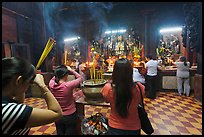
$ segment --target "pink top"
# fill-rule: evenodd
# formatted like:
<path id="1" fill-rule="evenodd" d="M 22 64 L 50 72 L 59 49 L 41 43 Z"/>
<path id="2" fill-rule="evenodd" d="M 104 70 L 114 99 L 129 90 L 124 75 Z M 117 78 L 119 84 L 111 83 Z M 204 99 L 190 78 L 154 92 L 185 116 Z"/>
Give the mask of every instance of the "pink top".
<path id="1" fill-rule="evenodd" d="M 133 98 L 128 111 L 129 111 L 129 114 L 127 118 L 123 118 L 118 115 L 116 111 L 115 104 L 115 100 L 113 95 L 113 91 L 110 83 L 108 83 L 103 87 L 102 92 L 102 94 L 107 102 L 111 102 L 110 103 L 111 110 L 108 122 L 111 127 L 124 130 L 137 130 L 141 129 L 141 126 L 139 117 L 138 113 L 137 108 L 138 105 L 141 100 L 140 93 L 139 94 L 139 89 L 136 85 L 137 91 L 134 87 L 132 91 Z M 142 91 L 143 97 L 144 97 L 145 88 L 142 84 L 138 82 Z"/>
<path id="2" fill-rule="evenodd" d="M 49 84 L 49 88 L 52 93 L 58 101 L 62 109 L 63 113 L 63 115 L 69 115 L 75 112 L 76 110 L 75 103 L 73 95 L 73 89 L 77 87 L 82 81 L 82 76 L 73 70 L 70 71 L 75 75 L 76 79 L 71 81 L 61 83 L 57 84 L 55 81 L 55 76 L 50 80 Z"/>

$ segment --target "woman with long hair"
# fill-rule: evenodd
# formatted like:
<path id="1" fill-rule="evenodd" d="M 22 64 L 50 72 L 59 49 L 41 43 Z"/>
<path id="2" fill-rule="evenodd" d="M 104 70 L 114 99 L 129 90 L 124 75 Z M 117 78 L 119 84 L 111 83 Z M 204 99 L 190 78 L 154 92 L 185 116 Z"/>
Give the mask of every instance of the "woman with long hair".
<path id="1" fill-rule="evenodd" d="M 133 69 L 128 59 L 122 58 L 123 59 L 119 59 L 115 62 L 113 71 L 112 76 L 112 81 L 108 83 L 104 86 L 102 90 L 102 94 L 105 100 L 110 103 L 111 110 L 110 115 L 108 119 L 108 123 L 110 127 L 109 131 L 108 132 L 109 135 L 139 135 L 140 133 L 141 126 L 139 117 L 137 109 L 139 102 L 141 102 L 140 92 L 140 88 L 143 95 L 144 97 L 144 87 L 139 81 L 137 85 L 136 86 L 133 82 Z"/>

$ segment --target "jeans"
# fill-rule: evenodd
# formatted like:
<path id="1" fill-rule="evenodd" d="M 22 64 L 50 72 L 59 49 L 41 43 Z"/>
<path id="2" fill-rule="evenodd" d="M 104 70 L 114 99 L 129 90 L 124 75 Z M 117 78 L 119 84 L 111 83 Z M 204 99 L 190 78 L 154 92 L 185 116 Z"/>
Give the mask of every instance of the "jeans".
<path id="1" fill-rule="evenodd" d="M 55 122 L 57 133 L 57 135 L 76 135 L 77 133 L 77 128 L 76 130 L 77 122 L 77 112 L 72 113 L 74 114 L 64 116 L 59 120 L 56 122 Z"/>
<path id="2" fill-rule="evenodd" d="M 109 129 L 107 134 L 105 135 L 141 135 L 141 130 L 140 129 L 138 130 L 125 130 L 113 128 L 109 126 Z"/>

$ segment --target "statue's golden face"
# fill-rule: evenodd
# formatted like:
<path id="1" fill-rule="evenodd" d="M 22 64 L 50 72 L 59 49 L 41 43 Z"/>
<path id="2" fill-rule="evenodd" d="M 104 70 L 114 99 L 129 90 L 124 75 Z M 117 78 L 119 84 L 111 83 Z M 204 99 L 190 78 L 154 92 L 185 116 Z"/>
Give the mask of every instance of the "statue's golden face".
<path id="1" fill-rule="evenodd" d="M 122 36 L 120 34 L 118 37 L 118 41 L 122 41 Z"/>

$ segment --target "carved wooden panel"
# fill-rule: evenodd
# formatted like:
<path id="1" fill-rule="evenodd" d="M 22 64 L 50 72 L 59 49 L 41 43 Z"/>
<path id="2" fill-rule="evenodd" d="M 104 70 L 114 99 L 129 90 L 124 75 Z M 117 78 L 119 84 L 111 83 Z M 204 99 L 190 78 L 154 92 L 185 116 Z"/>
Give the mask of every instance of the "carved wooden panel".
<path id="1" fill-rule="evenodd" d="M 196 99 L 202 103 L 202 75 L 198 74 L 195 74 L 194 81 L 194 95 L 195 99 Z"/>
<path id="2" fill-rule="evenodd" d="M 2 42 L 6 42 L 10 41 L 13 42 L 17 42 L 17 33 L 16 22 L 16 18 L 12 16 L 2 13 Z"/>

